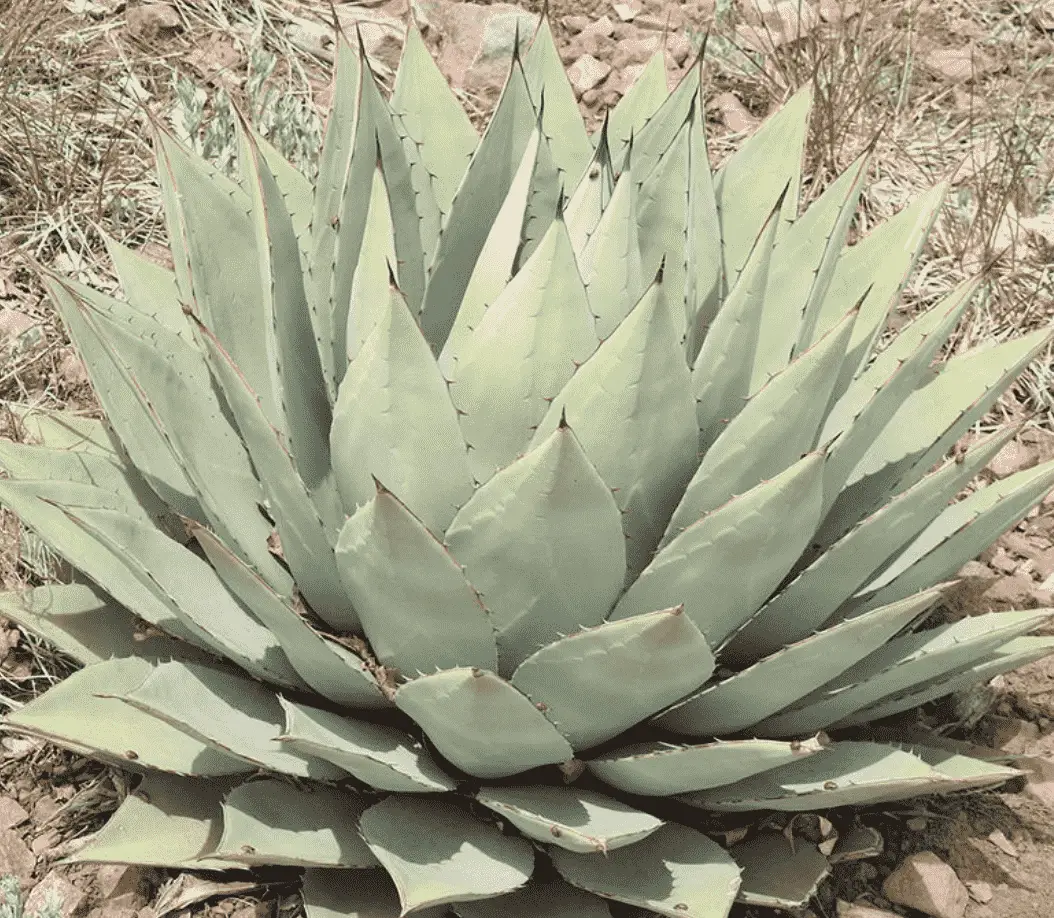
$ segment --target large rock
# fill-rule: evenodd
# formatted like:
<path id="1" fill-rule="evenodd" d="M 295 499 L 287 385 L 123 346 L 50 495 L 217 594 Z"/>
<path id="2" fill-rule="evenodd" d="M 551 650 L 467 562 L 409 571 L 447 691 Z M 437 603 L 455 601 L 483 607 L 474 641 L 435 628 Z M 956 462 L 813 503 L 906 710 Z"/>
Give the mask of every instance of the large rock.
<path id="1" fill-rule="evenodd" d="M 11 829 L 0 831 L 0 876 L 13 875 L 24 883 L 28 882 L 32 877 L 36 861 L 36 857 L 25 844 L 19 834 Z"/>
<path id="2" fill-rule="evenodd" d="M 908 858 L 886 880 L 883 886 L 883 895 L 894 903 L 915 909 L 935 918 L 963 918 L 969 898 L 968 890 L 951 867 L 932 852 L 921 852 Z"/>
<path id="3" fill-rule="evenodd" d="M 440 69 L 456 88 L 471 86 L 478 89 L 481 83 L 489 84 L 497 80 L 498 89 L 504 83 L 518 28 L 521 45 L 529 41 L 539 21 L 538 16 L 512 4 L 496 3 L 486 5 L 448 0 L 414 0 L 414 11 L 419 23 L 423 19 L 427 21 L 430 40 L 438 44 L 437 59 Z"/>
<path id="4" fill-rule="evenodd" d="M 85 899 L 85 894 L 56 870 L 52 870 L 32 890 L 26 900 L 24 911 L 25 915 L 37 915 L 42 913 L 51 902 L 58 903 L 58 914 L 63 918 L 71 918 L 79 909 Z"/>

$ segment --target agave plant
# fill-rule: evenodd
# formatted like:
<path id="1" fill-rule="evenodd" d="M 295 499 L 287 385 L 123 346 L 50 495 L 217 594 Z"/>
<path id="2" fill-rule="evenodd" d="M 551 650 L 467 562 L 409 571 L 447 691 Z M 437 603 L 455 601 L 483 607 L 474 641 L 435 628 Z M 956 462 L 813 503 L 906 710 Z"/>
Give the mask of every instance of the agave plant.
<path id="1" fill-rule="evenodd" d="M 703 831 L 724 812 L 818 810 L 996 785 L 1018 771 L 943 751 L 873 743 L 858 729 L 1050 652 L 1054 639 L 1028 636 L 1050 613 L 1024 610 L 922 628 L 946 581 L 1054 487 L 1054 462 L 959 496 L 1016 431 L 997 432 L 946 463 L 942 460 L 1051 338 L 1047 330 L 933 363 L 981 282 L 971 278 L 877 346 L 943 199 L 941 185 L 847 247 L 869 161 L 867 151 L 800 215 L 801 160 L 811 96 L 800 90 L 713 174 L 707 156 L 699 67 L 668 93 L 662 57 L 655 57 L 594 138 L 588 135 L 544 21 L 512 71 L 481 139 L 411 28 L 390 100 L 381 93 L 363 52 L 342 41 L 317 180 L 312 183 L 241 122 L 238 181 L 227 179 L 158 128 L 156 145 L 174 272 L 110 242 L 123 301 L 50 273 L 45 279 L 104 406 L 106 422 L 19 408 L 31 444 L 3 442 L 0 501 L 84 576 L 4 598 L 3 612 L 77 658 L 85 667 L 9 716 L 6 725 L 146 776 L 75 859 L 226 872 L 273 865 L 301 868 L 308 915 L 606 916 L 625 907 L 681 918 L 726 916 L 734 901 L 790 906 L 804 903 L 828 867 L 817 848 L 755 833 L 728 851 Z"/>

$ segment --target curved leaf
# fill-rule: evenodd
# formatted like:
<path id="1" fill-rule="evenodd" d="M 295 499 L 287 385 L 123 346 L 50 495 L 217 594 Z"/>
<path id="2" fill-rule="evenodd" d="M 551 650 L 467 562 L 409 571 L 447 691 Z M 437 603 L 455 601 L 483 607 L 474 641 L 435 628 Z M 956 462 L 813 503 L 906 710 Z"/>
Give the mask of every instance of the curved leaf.
<path id="1" fill-rule="evenodd" d="M 481 593 L 497 635 L 500 672 L 506 676 L 538 648 L 577 628 L 601 624 L 621 591 L 625 573 L 625 543 L 618 504 L 589 461 L 569 427 L 562 425 L 543 443 L 483 484 L 455 517 L 446 535 L 446 544 L 463 567 L 466 576 Z"/>
<path id="2" fill-rule="evenodd" d="M 746 730 L 824 685 L 879 648 L 928 609 L 939 597 L 939 590 L 932 590 L 857 617 L 783 648 L 728 678 L 677 704 L 656 719 L 657 726 L 674 732 L 700 736 L 720 736 Z"/>
<path id="3" fill-rule="evenodd" d="M 664 547 L 618 602 L 610 618 L 618 621 L 683 602 L 686 616 L 702 631 L 711 647 L 718 647 L 751 616 L 779 585 L 808 544 L 819 520 L 822 495 L 824 455 L 813 452 L 774 478 L 759 485 L 698 520 Z"/>
<path id="4" fill-rule="evenodd" d="M 594 320 L 563 220 L 557 217 L 530 259 L 495 299 L 460 350 L 449 395 L 458 412 L 462 433 L 470 448 L 468 455 L 474 478 L 483 483 L 524 452 L 553 399 L 598 346 Z"/>
<path id="5" fill-rule="evenodd" d="M 1053 613 L 1049 610 L 993 613 L 967 618 L 954 623 L 908 635 L 890 641 L 819 689 L 782 712 L 760 723 L 756 728 L 760 736 L 787 736 L 822 729 L 891 695 L 907 691 L 917 685 L 976 663 L 1011 639 L 1024 634 L 1048 620 Z"/>
<path id="6" fill-rule="evenodd" d="M 536 651 L 518 667 L 512 677 L 512 685 L 528 696 L 577 750 L 589 748 L 614 737 L 702 685 L 713 671 L 714 661 L 703 635 L 681 608 L 643 614 L 580 631 Z"/>
<path id="7" fill-rule="evenodd" d="M 419 677 L 400 686 L 395 697 L 396 705 L 420 726 L 441 754 L 463 771 L 476 777 L 493 779 L 512 775 L 542 765 L 561 764 L 573 758 L 573 749 L 535 704 L 506 681 L 485 670 L 461 668 L 447 670 Z"/>
<path id="8" fill-rule="evenodd" d="M 436 535 L 443 533 L 457 509 L 472 495 L 472 485 L 466 449 L 445 382 L 426 343 L 399 291 L 393 291 L 384 313 L 349 367 L 341 384 L 331 432 L 333 462 L 336 481 L 347 511 L 366 505 L 375 493 L 374 476 L 381 477 Z"/>
<path id="9" fill-rule="evenodd" d="M 435 257 L 429 270 L 421 320 L 422 330 L 433 351 L 439 353 L 443 347 L 463 298 L 471 275 L 481 256 L 485 243 L 512 186 L 537 118 L 523 70 L 518 59 L 514 59 L 512 69 L 490 121 L 475 152 L 445 220 Z"/>
<path id="10" fill-rule="evenodd" d="M 606 852 L 637 843 L 661 827 L 662 820 L 592 791 L 567 787 L 528 786 L 504 788 L 485 788 L 476 794 L 476 799 L 485 806 L 508 820 L 529 838 L 579 853 Z"/>
<path id="11" fill-rule="evenodd" d="M 701 833 L 682 825 L 667 824 L 643 841 L 627 848 L 605 854 L 579 855 L 559 849 L 552 849 L 553 864 L 566 881 L 597 895 L 648 910 L 670 918 L 727 918 L 740 885 L 740 869 L 721 847 Z"/>
<path id="12" fill-rule="evenodd" d="M 565 417 L 603 481 L 612 489 L 623 516 L 623 527 L 627 537 L 627 565 L 630 578 L 645 567 L 672 511 L 697 462 L 697 431 L 688 373 L 660 282 L 656 281 L 625 320 L 575 374 L 552 403 L 530 446 L 538 446 Z"/>
<path id="13" fill-rule="evenodd" d="M 660 548 L 701 517 L 785 470 L 814 448 L 829 396 L 840 369 L 856 315 L 851 312 L 823 339 L 776 375 L 754 395 L 724 429 L 704 456 L 675 511 L 661 543 Z"/>
<path id="14" fill-rule="evenodd" d="M 325 786 L 297 787 L 275 778 L 243 783 L 229 792 L 223 801 L 223 833 L 213 853 L 214 858 L 250 866 L 285 865 L 307 867 L 349 867 L 362 868 L 378 866 L 378 862 L 358 834 L 358 819 L 365 810 L 365 803 L 355 794 Z"/>
<path id="15" fill-rule="evenodd" d="M 211 533 L 201 527 L 191 526 L 191 530 L 216 573 L 231 593 L 277 640 L 293 668 L 302 681 L 324 697 L 340 705 L 355 708 L 385 708 L 388 703 L 377 682 L 360 658 L 341 645 L 322 636 L 304 620 L 291 602 L 280 597 Z"/>
<path id="16" fill-rule="evenodd" d="M 90 841 L 66 860 L 73 863 L 115 863 L 168 868 L 227 870 L 231 865 L 212 858 L 223 827 L 221 799 L 228 785 L 222 782 L 193 781 L 164 775 L 148 775 L 134 792 L 128 795 L 105 825 Z"/>
<path id="17" fill-rule="evenodd" d="M 150 661 L 136 656 L 97 663 L 76 672 L 6 717 L 5 722 L 12 728 L 40 736 L 79 753 L 100 758 L 125 768 L 143 768 L 200 778 L 250 773 L 255 768 L 253 764 L 224 752 L 151 714 L 132 708 L 113 696 L 117 693 L 134 690 L 157 667 Z"/>
<path id="18" fill-rule="evenodd" d="M 392 111 L 419 153 L 431 179 L 431 188 L 441 214 L 449 213 L 452 201 L 464 176 L 479 139 L 471 123 L 430 54 L 415 24 L 410 23 L 395 81 L 391 104 Z M 426 260 L 435 249 L 425 244 Z"/>
<path id="19" fill-rule="evenodd" d="M 796 812 L 819 810 L 846 805 L 863 805 L 889 801 L 911 796 L 950 792 L 999 784 L 1019 774 L 1017 770 L 970 760 L 974 766 L 972 776 L 947 774 L 923 761 L 918 755 L 885 745 L 862 742 L 841 742 L 831 746 L 821 753 L 799 762 L 766 772 L 733 785 L 682 799 L 689 804 L 720 812 L 736 812 L 763 809 Z"/>
<path id="20" fill-rule="evenodd" d="M 586 288 L 589 304 L 596 318 L 596 334 L 601 339 L 607 339 L 631 311 L 644 291 L 645 283 L 637 221 L 637 189 L 631 173 L 627 168 L 619 177 L 610 200 L 579 257 L 579 265 Z M 680 323 L 674 322 L 675 335 Z"/>
<path id="21" fill-rule="evenodd" d="M 171 662 L 158 665 L 137 686 L 105 689 L 107 696 L 125 703 L 125 710 L 138 710 L 158 717 L 213 748 L 225 751 L 255 766 L 291 776 L 335 780 L 343 776 L 343 771 L 322 760 L 302 758 L 285 750 L 277 740 L 284 718 L 277 696 L 269 689 L 257 682 L 212 666 Z"/>
<path id="22" fill-rule="evenodd" d="M 459 565 L 422 523 L 391 493 L 378 484 L 376 496 L 345 523 L 336 548 L 336 559 L 347 591 L 359 615 L 374 652 L 381 662 L 408 674 L 461 665 L 497 669 L 497 651 L 494 632 L 489 615 Z"/>
<path id="23" fill-rule="evenodd" d="M 258 399 L 246 380 L 216 339 L 203 327 L 198 328 L 199 337 L 213 373 L 222 388 L 266 493 L 282 547 L 282 552 L 295 578 L 298 589 L 319 616 L 332 626 L 348 631 L 359 631 L 359 623 L 342 586 L 325 525 L 294 462 L 278 431 L 267 423 Z"/>
<path id="24" fill-rule="evenodd" d="M 494 897 L 514 891 L 529 881 L 533 868 L 533 852 L 526 840 L 502 835 L 496 827 L 473 819 L 468 813 L 448 803 L 394 795 L 369 808 L 360 819 L 360 833 L 395 882 L 404 916 L 429 906 Z"/>
<path id="25" fill-rule="evenodd" d="M 800 89 L 774 114 L 764 121 L 753 135 L 746 140 L 715 174 L 714 181 L 718 212 L 721 220 L 725 273 L 731 282 L 743 272 L 758 231 L 770 213 L 773 201 L 780 198 L 778 223 L 785 225 L 773 230 L 778 237 L 796 219 L 800 191 L 802 158 L 812 101 L 811 85 L 807 84 Z M 851 302 L 839 311 L 839 317 L 852 307 Z"/>
<path id="26" fill-rule="evenodd" d="M 816 739 L 791 743 L 751 739 L 685 746 L 662 743 L 653 743 L 618 749 L 588 763 L 589 770 L 604 782 L 627 793 L 649 796 L 667 796 L 721 786 L 819 752 L 823 747 Z"/>
<path id="27" fill-rule="evenodd" d="M 434 762 L 427 751 L 409 736 L 394 728 L 349 718 L 280 698 L 286 716 L 285 729 L 278 739 L 294 751 L 331 762 L 371 787 L 398 793 L 442 792 L 454 789 L 455 784 Z"/>
<path id="28" fill-rule="evenodd" d="M 581 891 L 558 879 L 545 882 L 535 881 L 515 892 L 492 899 L 455 903 L 453 909 L 460 918 L 610 918 L 611 913 L 604 901 Z"/>

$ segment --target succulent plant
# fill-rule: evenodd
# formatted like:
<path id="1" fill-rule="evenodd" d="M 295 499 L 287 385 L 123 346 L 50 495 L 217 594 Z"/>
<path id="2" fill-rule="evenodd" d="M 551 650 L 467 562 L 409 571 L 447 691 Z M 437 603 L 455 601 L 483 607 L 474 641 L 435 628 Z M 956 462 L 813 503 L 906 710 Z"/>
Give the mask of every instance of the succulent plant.
<path id="1" fill-rule="evenodd" d="M 879 341 L 941 204 L 941 185 L 848 247 L 869 152 L 798 214 L 809 92 L 801 89 L 714 173 L 708 159 L 698 66 L 671 93 L 658 55 L 590 138 L 544 21 L 512 71 L 481 139 L 411 27 L 390 100 L 379 91 L 363 52 L 342 41 L 317 179 L 299 174 L 241 120 L 238 180 L 230 180 L 157 128 L 156 145 L 174 272 L 110 241 L 123 301 L 49 272 L 45 280 L 88 369 L 107 421 L 14 406 L 33 445 L 3 441 L 0 501 L 83 577 L 3 597 L 2 610 L 85 665 L 7 718 L 7 725 L 145 775 L 102 830 L 72 858 L 223 872 L 272 865 L 303 868 L 308 915 L 602 916 L 626 907 L 681 918 L 725 916 L 734 902 L 801 905 L 828 868 L 817 847 L 754 833 L 728 851 L 704 831 L 726 812 L 819 810 L 997 785 L 1018 771 L 945 751 L 876 743 L 859 729 L 1050 652 L 1054 639 L 1028 636 L 1050 613 L 1024 610 L 925 625 L 946 581 L 1052 489 L 1050 461 L 959 496 L 1016 431 L 999 431 L 945 462 L 946 455 L 1051 338 L 1047 330 L 933 363 L 982 282 L 975 277 L 924 309 L 882 348 Z"/>

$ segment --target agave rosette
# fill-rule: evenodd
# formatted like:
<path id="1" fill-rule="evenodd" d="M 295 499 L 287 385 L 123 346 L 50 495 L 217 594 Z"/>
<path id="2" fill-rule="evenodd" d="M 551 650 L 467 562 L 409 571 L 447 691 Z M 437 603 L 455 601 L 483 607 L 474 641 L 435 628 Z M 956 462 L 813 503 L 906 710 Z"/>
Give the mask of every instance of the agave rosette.
<path id="1" fill-rule="evenodd" d="M 175 271 L 110 242 L 124 300 L 50 273 L 46 280 L 105 410 L 106 422 L 17 407 L 32 444 L 3 441 L 0 501 L 84 576 L 3 599 L 2 611 L 82 662 L 83 668 L 7 718 L 7 725 L 146 775 L 109 822 L 74 858 L 218 871 L 278 865 L 302 868 L 310 915 L 608 916 L 610 901 L 677 918 L 724 916 L 734 902 L 801 905 L 828 867 L 813 846 L 779 850 L 762 834 L 728 852 L 698 828 L 706 811 L 812 810 L 990 786 L 1018 773 L 986 761 L 865 741 L 848 728 L 887 717 L 1050 652 L 1052 639 L 1027 636 L 1049 616 L 1045 610 L 986 615 L 919 630 L 944 581 L 1038 503 L 1054 485 L 1054 462 L 1021 472 L 955 500 L 1015 432 L 997 433 L 945 464 L 942 458 L 1049 341 L 1047 330 L 933 363 L 980 283 L 974 278 L 924 310 L 883 349 L 875 347 L 939 209 L 945 187 L 933 189 L 849 248 L 845 245 L 867 169 L 866 152 L 799 216 L 801 160 L 811 96 L 800 90 L 713 174 L 708 161 L 698 67 L 670 93 L 658 55 L 592 138 L 587 134 L 545 22 L 511 72 L 488 127 L 480 139 L 412 28 L 389 100 L 357 50 L 343 42 L 317 179 L 310 182 L 246 125 L 239 125 L 240 180 L 227 179 L 159 129 L 156 148 Z"/>

